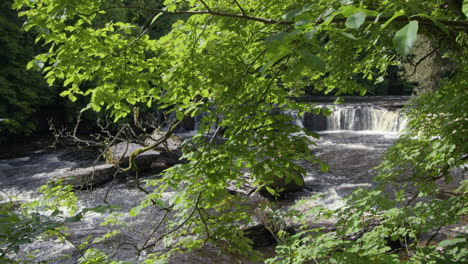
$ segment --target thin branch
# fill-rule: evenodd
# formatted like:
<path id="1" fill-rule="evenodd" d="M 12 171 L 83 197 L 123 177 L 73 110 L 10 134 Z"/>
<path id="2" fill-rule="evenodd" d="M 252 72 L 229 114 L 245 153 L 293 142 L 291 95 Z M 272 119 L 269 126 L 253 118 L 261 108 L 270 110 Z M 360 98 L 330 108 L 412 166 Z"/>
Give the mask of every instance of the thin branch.
<path id="1" fill-rule="evenodd" d="M 147 239 L 141 248 L 141 251 L 139 248 L 138 251 L 137 259 L 139 258 L 142 252 L 147 246 L 149 242 L 154 235 L 159 229 L 164 221 L 166 220 L 168 216 L 170 211 L 166 211 L 163 216 L 160 220 L 157 225 L 153 230 L 151 234 Z"/>
<path id="2" fill-rule="evenodd" d="M 141 148 L 134 151 L 129 155 L 129 166 L 121 171 L 125 172 L 129 171 L 132 169 L 136 168 L 135 158 L 139 155 L 151 150 L 158 146 L 162 144 L 166 144 L 168 139 L 173 135 L 176 130 L 177 130 L 184 120 L 186 118 L 191 115 L 196 108 L 197 107 L 192 107 L 185 112 L 183 118 L 177 121 L 174 121 L 164 135 L 152 144 L 146 147 Z M 206 102 L 207 98 L 196 98 L 192 101 L 195 105 L 198 103 L 202 102 Z"/>
<path id="3" fill-rule="evenodd" d="M 430 244 L 433 240 L 438 234 L 439 234 L 440 230 L 445 226 L 443 225 L 439 227 L 434 234 L 430 237 L 426 243 L 426 247 L 430 245 Z"/>
<path id="4" fill-rule="evenodd" d="M 219 133 L 221 129 L 221 126 L 219 125 L 209 141 L 209 144 L 212 144 Z"/>
<path id="5" fill-rule="evenodd" d="M 266 97 L 268 92 L 269 92 L 271 87 L 274 82 L 278 77 L 285 69 L 285 66 L 288 62 L 291 57 L 291 55 L 286 55 L 286 56 L 280 59 L 276 64 L 277 64 L 282 61 L 282 65 L 279 66 L 278 69 L 271 78 L 270 83 L 269 81 L 268 85 L 265 90 L 262 94 L 259 101 L 261 101 L 265 100 Z"/>
<path id="6" fill-rule="evenodd" d="M 427 54 L 420 59 L 415 63 L 414 64 L 414 69 L 410 76 L 414 75 L 416 72 L 417 68 L 419 65 L 421 63 L 436 52 L 439 48 L 439 46 L 437 47 Z"/>
<path id="7" fill-rule="evenodd" d="M 176 231 L 186 224 L 193 216 L 196 211 L 197 211 L 198 205 L 199 202 L 202 194 L 202 192 L 200 192 L 197 197 L 195 201 L 195 206 L 192 211 L 186 219 L 184 219 L 184 221 L 174 228 L 166 233 L 162 235 L 154 242 L 149 245 L 146 246 L 141 248 L 141 251 L 145 250 L 154 246 L 165 237 Z"/>
<path id="8" fill-rule="evenodd" d="M 208 5 L 207 5 L 205 1 L 201 0 L 200 1 L 205 7 L 208 11 L 209 12 L 211 12 L 211 10 Z"/>
<path id="9" fill-rule="evenodd" d="M 235 3 L 240 10 L 243 16 L 244 15 L 245 17 L 246 13 L 245 10 L 244 10 L 237 0 L 234 0 Z"/>
<path id="10" fill-rule="evenodd" d="M 196 209 L 198 212 L 199 217 L 205 228 L 206 233 L 207 237 L 208 238 L 214 240 L 215 240 L 210 233 L 208 225 L 205 219 L 204 218 L 200 208 L 199 208 L 197 204 Z"/>
<path id="11" fill-rule="evenodd" d="M 90 16 L 101 11 L 123 8 L 124 9 L 136 9 L 153 12 L 160 12 L 165 14 L 178 15 L 209 15 L 242 19 L 255 21 L 266 24 L 288 25 L 287 26 L 293 25 L 296 21 L 285 21 L 254 16 L 241 13 L 239 14 L 223 11 L 205 10 L 185 11 L 183 10 L 169 11 L 165 9 L 151 8 L 139 6 L 117 6 L 113 7 L 104 8 L 88 14 L 78 13 L 81 15 Z M 461 30 L 468 31 L 468 21 L 440 20 L 437 21 L 448 27 Z M 419 17 L 417 20 L 422 24 L 439 28 L 431 19 Z M 408 16 L 402 16 L 392 19 L 396 22 L 408 22 Z M 343 17 L 335 18 L 331 23 L 345 23 L 347 18 Z M 376 17 L 377 16 L 369 16 L 365 18 L 367 22 L 374 22 Z M 391 17 L 380 17 L 379 22 L 385 22 L 391 19 Z"/>
<path id="12" fill-rule="evenodd" d="M 185 11 L 181 10 L 173 11 L 168 11 L 164 9 L 150 8 L 138 6 L 116 6 L 114 7 L 103 8 L 89 14 L 78 13 L 81 15 L 90 16 L 99 12 L 100 11 L 104 11 L 123 8 L 124 9 L 137 9 L 145 11 L 156 12 L 160 12 L 165 14 L 178 15 L 210 15 L 226 17 L 238 18 L 260 22 L 266 24 L 271 24 L 290 25 L 294 23 L 290 21 L 282 21 L 278 20 L 259 17 L 243 14 L 237 14 L 221 11 L 206 10 L 194 11 Z"/>
<path id="13" fill-rule="evenodd" d="M 129 167 L 123 169 L 123 172 L 126 172 L 132 169 L 136 168 L 135 158 L 139 155 L 153 149 L 167 141 L 170 137 L 181 124 L 183 120 L 184 119 L 181 119 L 171 125 L 168 131 L 159 139 L 153 144 L 143 148 L 138 149 L 132 152 L 129 157 Z"/>

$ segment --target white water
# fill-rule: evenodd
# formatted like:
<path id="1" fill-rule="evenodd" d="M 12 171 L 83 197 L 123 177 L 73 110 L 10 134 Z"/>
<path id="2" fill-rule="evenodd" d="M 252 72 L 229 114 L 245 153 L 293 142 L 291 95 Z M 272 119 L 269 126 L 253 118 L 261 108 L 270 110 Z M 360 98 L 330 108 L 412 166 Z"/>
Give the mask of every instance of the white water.
<path id="1" fill-rule="evenodd" d="M 406 124 L 406 120 L 399 111 L 392 111 L 379 107 L 361 107 L 352 105 L 350 106 L 337 106 L 331 115 L 327 117 L 327 130 L 348 130 L 357 131 L 361 130 L 382 131 L 398 132 L 405 128 Z"/>
<path id="2" fill-rule="evenodd" d="M 384 132 L 401 132 L 406 126 L 407 122 L 405 117 L 400 110 L 392 110 L 379 106 L 366 104 L 362 105 L 358 104 L 350 104 L 348 105 L 341 105 L 331 106 L 332 114 L 328 116 L 307 113 L 302 116 L 298 116 L 296 112 L 292 112 L 287 113 L 294 118 L 294 124 L 312 131 L 377 131 L 381 133 Z"/>

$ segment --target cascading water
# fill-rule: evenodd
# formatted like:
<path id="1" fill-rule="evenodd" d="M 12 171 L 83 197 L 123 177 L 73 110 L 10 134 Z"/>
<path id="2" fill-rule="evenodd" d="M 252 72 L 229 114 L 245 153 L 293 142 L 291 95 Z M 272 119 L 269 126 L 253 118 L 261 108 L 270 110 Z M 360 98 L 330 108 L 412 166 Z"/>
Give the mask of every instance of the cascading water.
<path id="1" fill-rule="evenodd" d="M 351 130 L 355 131 L 362 130 L 371 130 L 395 132 L 401 131 L 405 125 L 405 120 L 399 111 L 390 111 L 386 109 L 378 107 L 369 107 L 347 106 L 342 107 L 336 107 L 336 109 L 327 119 L 327 130 Z"/>
<path id="2" fill-rule="evenodd" d="M 329 108 L 332 112 L 329 116 L 306 113 L 300 117 L 297 112 L 291 111 L 285 113 L 292 117 L 292 123 L 309 131 L 316 131 L 320 134 L 320 139 L 309 138 L 317 144 L 309 147 L 315 155 L 330 166 L 330 171 L 322 172 L 312 164 L 306 163 L 300 163 L 307 171 L 305 178 L 307 192 L 303 194 L 296 194 L 296 200 L 306 199 L 307 202 L 301 202 L 304 211 L 320 204 L 332 209 L 339 207 L 343 205 L 342 199 L 357 188 L 367 188 L 373 186 L 373 178 L 376 174 L 375 167 L 379 165 L 386 149 L 397 139 L 399 134 L 405 129 L 407 121 L 400 108 L 380 102 L 372 103 L 367 102 L 338 105 L 325 104 L 317 106 Z M 320 193 L 324 195 L 321 201 L 307 201 L 311 194 Z M 405 103 L 398 102 L 398 107 Z"/>
<path id="3" fill-rule="evenodd" d="M 394 132 L 401 132 L 406 126 L 406 119 L 400 110 L 391 110 L 380 106 L 352 104 L 350 105 L 331 106 L 332 114 L 328 116 L 320 115 L 316 115 L 307 113 L 294 122 L 301 123 L 302 126 L 312 131 L 334 131 L 338 130 L 355 131 L 371 131 Z"/>

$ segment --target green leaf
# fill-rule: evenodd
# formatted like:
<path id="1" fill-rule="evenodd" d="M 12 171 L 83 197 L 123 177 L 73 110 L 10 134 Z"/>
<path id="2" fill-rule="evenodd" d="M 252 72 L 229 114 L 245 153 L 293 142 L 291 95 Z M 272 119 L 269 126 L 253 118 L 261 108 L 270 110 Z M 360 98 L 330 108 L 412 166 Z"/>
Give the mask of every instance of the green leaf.
<path id="1" fill-rule="evenodd" d="M 466 15 L 464 16 L 468 17 L 468 0 L 464 0 L 463 3 L 462 8 L 462 12 Z"/>
<path id="2" fill-rule="evenodd" d="M 336 98 L 336 100 L 334 102 L 334 104 L 340 104 L 344 103 L 344 99 L 341 97 L 340 97 Z"/>
<path id="3" fill-rule="evenodd" d="M 170 203 L 175 204 L 173 205 L 177 205 L 180 204 L 183 200 L 184 202 L 184 197 L 185 193 L 184 192 L 180 192 L 178 193 L 171 198 Z"/>
<path id="4" fill-rule="evenodd" d="M 404 11 L 402 10 L 398 11 L 396 11 L 392 17 L 384 23 L 381 27 L 382 30 L 386 28 L 392 21 L 401 16 L 404 15 Z"/>
<path id="5" fill-rule="evenodd" d="M 308 11 L 312 9 L 308 6 L 305 6 L 302 8 L 295 9 L 289 12 L 282 16 L 282 19 L 285 20 L 289 20 L 294 18 L 295 17 L 299 16 Z"/>
<path id="6" fill-rule="evenodd" d="M 265 41 L 268 44 L 270 44 L 276 41 L 282 42 L 281 41 L 288 37 L 289 33 L 285 32 L 279 32 L 279 33 L 272 35 L 266 38 Z"/>
<path id="7" fill-rule="evenodd" d="M 313 23 L 313 21 L 308 19 L 302 19 L 295 23 L 295 27 L 299 27 L 310 23 Z"/>
<path id="8" fill-rule="evenodd" d="M 177 111 L 176 114 L 176 119 L 179 120 L 183 120 L 184 116 L 185 115 L 181 112 Z"/>
<path id="9" fill-rule="evenodd" d="M 319 56 L 316 55 L 311 53 L 311 52 L 304 50 L 296 50 L 296 52 L 302 59 L 305 64 L 309 67 L 315 69 L 319 71 L 324 72 L 326 68 L 324 63 Z"/>
<path id="10" fill-rule="evenodd" d="M 366 16 L 367 15 L 363 12 L 358 12 L 348 17 L 345 23 L 345 26 L 352 29 L 359 29 L 361 25 L 365 22 Z"/>
<path id="11" fill-rule="evenodd" d="M 151 26 L 163 13 L 161 12 L 159 13 L 153 17 L 153 18 L 150 23 Z"/>
<path id="12" fill-rule="evenodd" d="M 201 95 L 204 97 L 209 97 L 210 93 L 211 92 L 207 89 L 205 89 L 201 91 Z"/>
<path id="13" fill-rule="evenodd" d="M 63 29 L 66 31 L 67 31 L 71 32 L 75 30 L 75 27 L 73 26 L 68 26 Z"/>
<path id="14" fill-rule="evenodd" d="M 418 26 L 418 22 L 416 21 L 412 21 L 409 23 L 397 32 L 393 39 L 393 45 L 397 52 L 404 56 L 406 56 L 410 54 L 416 42 L 417 38 Z"/>
<path id="15" fill-rule="evenodd" d="M 277 194 L 277 192 L 273 189 L 267 186 L 265 186 L 266 189 L 271 195 L 276 196 Z"/>
<path id="16" fill-rule="evenodd" d="M 320 171 L 323 172 L 328 172 L 329 170 L 329 166 L 325 163 L 321 162 L 323 163 L 320 163 Z"/>
<path id="17" fill-rule="evenodd" d="M 286 56 L 289 55 L 289 52 L 284 50 L 277 53 L 263 66 L 260 70 L 261 73 L 265 73 L 269 68 L 282 59 Z"/>
<path id="18" fill-rule="evenodd" d="M 77 222 L 81 221 L 81 220 L 83 216 L 82 212 L 79 213 L 71 217 L 66 218 L 66 222 L 71 223 Z"/>
<path id="19" fill-rule="evenodd" d="M 464 238 L 457 238 L 453 239 L 441 241 L 438 245 L 440 247 L 446 247 L 455 245 L 461 243 L 459 244 L 465 243 L 466 239 Z"/>
<path id="20" fill-rule="evenodd" d="M 357 40 L 357 39 L 353 34 L 345 32 L 340 32 L 340 34 L 348 38 L 355 40 Z"/>
<path id="21" fill-rule="evenodd" d="M 69 94 L 68 97 L 70 101 L 75 102 L 77 99 L 77 97 L 72 94 Z"/>
<path id="22" fill-rule="evenodd" d="M 27 70 L 31 69 L 34 65 L 34 60 L 32 60 L 28 62 L 26 68 Z"/>
<path id="23" fill-rule="evenodd" d="M 348 5 L 346 6 L 342 6 L 339 10 L 340 13 L 346 17 L 348 17 L 357 13 L 357 12 L 361 12 L 365 14 L 367 16 L 378 16 L 379 13 L 377 11 L 363 8 L 359 8 L 352 5 Z"/>
<path id="24" fill-rule="evenodd" d="M 304 33 L 304 38 L 308 40 L 312 40 L 316 34 L 317 32 L 317 30 L 315 29 L 311 29 L 313 30 L 310 30 Z"/>

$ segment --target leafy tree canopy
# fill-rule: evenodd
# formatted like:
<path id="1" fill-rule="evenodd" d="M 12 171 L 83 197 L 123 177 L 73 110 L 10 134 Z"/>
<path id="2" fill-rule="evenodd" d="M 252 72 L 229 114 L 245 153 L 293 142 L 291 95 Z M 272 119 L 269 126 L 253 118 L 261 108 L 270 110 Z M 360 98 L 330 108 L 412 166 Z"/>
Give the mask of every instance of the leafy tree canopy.
<path id="1" fill-rule="evenodd" d="M 374 1 L 370 0 L 268 1 L 235 0 L 229 1 L 201 0 L 166 0 L 163 7 L 125 1 L 16 0 L 14 5 L 26 19 L 25 28 L 38 30 L 37 40 L 48 47 L 48 52 L 39 55 L 28 64 L 29 69 L 39 65 L 49 84 L 61 83 L 68 89 L 61 94 L 74 101 L 80 96 L 90 97 L 89 108 L 95 111 L 108 110 L 116 121 L 124 117 L 137 105 L 157 106 L 174 112 L 177 118 L 168 134 L 186 117 L 207 113 L 197 134 L 183 152 L 188 163 L 167 170 L 162 179 L 148 183 L 157 187 L 134 213 L 153 203 L 171 209 L 179 220 L 169 223 L 168 237 L 182 235 L 186 226 L 191 226 L 191 238 L 172 241 L 173 250 L 200 248 L 205 242 L 218 243 L 233 251 L 244 251 L 250 247 L 234 224 L 248 217 L 225 189 L 229 180 L 243 181 L 240 177 L 248 170 L 253 181 L 260 185 L 271 181 L 276 174 L 297 181 L 294 171 L 304 171 L 293 161 L 302 160 L 321 163 L 307 148 L 315 134 L 301 134 L 301 128 L 291 125 L 291 119 L 282 110 L 319 113 L 328 111 L 297 102 L 293 98 L 303 95 L 306 87 L 327 93 L 333 91 L 337 94 L 356 92 L 365 95 L 366 89 L 360 85 L 359 77 L 379 84 L 389 67 L 410 61 L 418 35 L 422 34 L 440 45 L 440 53 L 456 62 L 454 72 L 437 92 L 417 99 L 409 115 L 411 119 L 409 134 L 389 152 L 388 161 L 383 165 L 382 179 L 390 180 L 398 176 L 403 165 L 417 166 L 411 182 L 421 182 L 421 197 L 436 191 L 435 179 L 450 179 L 450 170 L 466 163 L 467 108 L 466 77 L 466 42 L 468 26 L 466 19 L 466 1 Z M 276 261 L 292 262 L 315 261 L 349 263 L 375 262 L 386 263 L 401 261 L 379 237 L 416 237 L 413 225 L 428 230 L 434 227 L 451 223 L 464 213 L 459 206 L 449 206 L 434 201 L 403 208 L 397 203 L 405 203 L 405 194 L 389 205 L 382 191 L 357 193 L 350 201 L 350 207 L 343 212 L 343 233 L 321 235 L 312 238 L 303 233 L 285 242 Z M 446 242 L 448 250 L 441 252 L 425 246 L 411 261 L 426 259 L 460 261 L 458 242 Z M 343 236 L 356 231 L 363 216 L 368 214 L 381 217 L 380 225 L 356 241 L 343 240 Z M 136 10 L 147 19 L 135 21 L 105 20 L 107 14 L 119 10 Z M 178 18 L 169 32 L 161 36 L 147 34 L 166 17 Z M 214 136 L 209 131 L 214 124 L 223 127 L 224 144 L 212 144 Z M 179 190 L 168 205 L 161 200 L 161 192 L 170 188 Z M 438 213 L 447 210 L 447 216 L 432 221 L 424 212 Z M 460 206 L 464 199 L 457 198 L 453 203 Z"/>
<path id="2" fill-rule="evenodd" d="M 3 136 L 14 134 L 30 134 L 36 129 L 38 124 L 31 118 L 37 110 L 38 106 L 49 102 L 55 97 L 38 72 L 28 71 L 24 68 L 28 61 L 32 59 L 37 52 L 34 47 L 34 38 L 33 34 L 24 32 L 21 28 L 22 22 L 18 17 L 15 11 L 10 8 L 13 1 L 3 1 L 0 5 L 2 12 L 0 15 L 0 43 L 1 47 L 0 54 L 0 121 L 0 142 L 3 142 Z"/>

